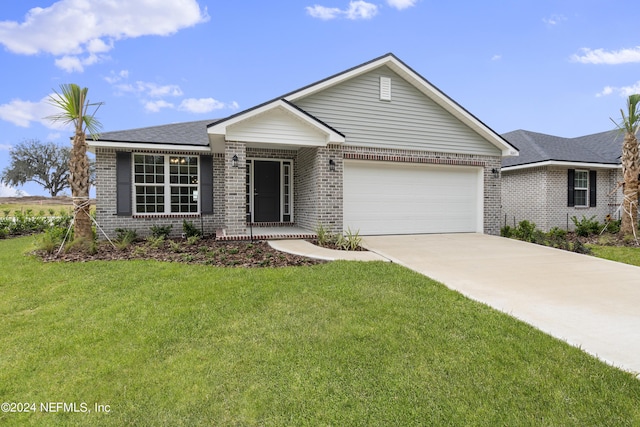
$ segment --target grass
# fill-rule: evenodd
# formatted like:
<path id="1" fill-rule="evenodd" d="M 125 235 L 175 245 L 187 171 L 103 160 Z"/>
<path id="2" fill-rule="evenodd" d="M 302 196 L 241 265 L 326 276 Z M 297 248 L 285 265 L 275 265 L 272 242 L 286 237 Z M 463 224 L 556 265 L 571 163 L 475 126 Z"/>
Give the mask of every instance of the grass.
<path id="1" fill-rule="evenodd" d="M 33 402 L 38 404 L 36 413 L 0 413 L 0 425 L 262 425 L 266 426 L 299 425 L 489 425 L 640 425 L 640 382 L 631 374 L 615 369 L 576 349 L 510 317 L 464 297 L 427 278 L 393 264 L 345 262 L 281 269 L 235 269 L 141 261 L 44 264 L 22 254 L 31 247 L 32 237 L 0 241 L 0 266 L 0 289 L 0 402 Z M 85 403 L 92 413 L 41 413 L 39 403 L 45 402 Z M 109 413 L 93 411 L 95 404 L 109 405 Z"/>
<path id="2" fill-rule="evenodd" d="M 592 250 L 593 255 L 602 258 L 637 266 L 640 266 L 640 247 L 614 246 L 586 245 Z"/>

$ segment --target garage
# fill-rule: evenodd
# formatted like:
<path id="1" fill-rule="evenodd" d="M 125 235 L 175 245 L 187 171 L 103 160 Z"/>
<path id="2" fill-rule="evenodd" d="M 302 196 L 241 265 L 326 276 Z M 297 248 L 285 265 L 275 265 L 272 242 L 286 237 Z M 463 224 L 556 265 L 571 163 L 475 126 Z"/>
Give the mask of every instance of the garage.
<path id="1" fill-rule="evenodd" d="M 368 161 L 346 160 L 344 164 L 344 188 L 343 192 L 344 222 L 344 229 L 359 230 L 361 235 L 409 234 L 436 233 L 483 232 L 483 169 L 478 167 Z"/>

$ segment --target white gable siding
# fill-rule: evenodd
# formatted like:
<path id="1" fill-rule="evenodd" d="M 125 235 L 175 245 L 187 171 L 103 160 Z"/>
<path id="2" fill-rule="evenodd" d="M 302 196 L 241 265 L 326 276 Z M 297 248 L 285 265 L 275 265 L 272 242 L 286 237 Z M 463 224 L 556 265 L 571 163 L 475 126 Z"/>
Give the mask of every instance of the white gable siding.
<path id="1" fill-rule="evenodd" d="M 500 150 L 477 134 L 387 67 L 383 67 L 344 82 L 321 92 L 296 101 L 296 105 L 346 135 L 346 144 L 360 146 L 434 151 L 438 152 L 461 153 L 484 155 L 500 155 Z M 380 101 L 380 77 L 388 77 L 392 78 L 393 95 L 391 101 Z"/>
<path id="2" fill-rule="evenodd" d="M 246 120 L 245 120 L 231 126 L 227 129 L 227 140 L 234 141 L 264 143 L 270 143 L 285 144 L 308 146 L 322 146 L 327 144 L 327 136 L 283 110 L 279 109 L 275 109 Z"/>

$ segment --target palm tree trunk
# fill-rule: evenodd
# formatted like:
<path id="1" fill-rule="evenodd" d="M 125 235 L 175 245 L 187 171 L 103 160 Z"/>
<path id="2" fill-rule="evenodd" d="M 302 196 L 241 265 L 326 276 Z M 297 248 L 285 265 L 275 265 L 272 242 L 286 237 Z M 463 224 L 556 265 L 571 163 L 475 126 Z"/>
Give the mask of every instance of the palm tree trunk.
<path id="1" fill-rule="evenodd" d="M 623 145 L 622 156 L 621 160 L 622 166 L 624 183 L 623 190 L 623 208 L 620 232 L 621 236 L 630 235 L 636 235 L 635 231 L 638 225 L 638 176 L 640 172 L 640 159 L 639 155 L 638 142 L 635 134 L 630 133 L 626 133 Z"/>
<path id="2" fill-rule="evenodd" d="M 84 132 L 76 132 L 74 139 L 70 157 L 69 168 L 69 181 L 74 202 L 74 211 L 75 217 L 74 228 L 75 238 L 86 239 L 90 242 L 93 238 L 92 223 L 90 216 L 89 193 L 89 160 L 87 156 L 87 146 Z"/>

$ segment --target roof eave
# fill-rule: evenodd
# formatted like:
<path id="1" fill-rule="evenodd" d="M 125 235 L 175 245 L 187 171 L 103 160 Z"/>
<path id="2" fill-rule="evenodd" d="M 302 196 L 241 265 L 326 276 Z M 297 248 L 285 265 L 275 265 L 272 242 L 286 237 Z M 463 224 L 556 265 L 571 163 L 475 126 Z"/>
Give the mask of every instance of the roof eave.
<path id="1" fill-rule="evenodd" d="M 102 148 L 121 149 L 133 151 L 140 150 L 151 150 L 174 151 L 205 152 L 211 152 L 211 149 L 209 145 L 196 145 L 182 144 L 160 143 L 125 141 L 93 140 L 87 141 L 90 152 L 95 153 L 95 148 Z"/>
<path id="2" fill-rule="evenodd" d="M 546 160 L 547 161 L 536 162 L 518 165 L 508 166 L 504 166 L 500 169 L 505 172 L 540 167 L 552 166 L 592 168 L 595 169 L 621 169 L 621 164 L 602 163 L 586 162 L 568 161 Z"/>

